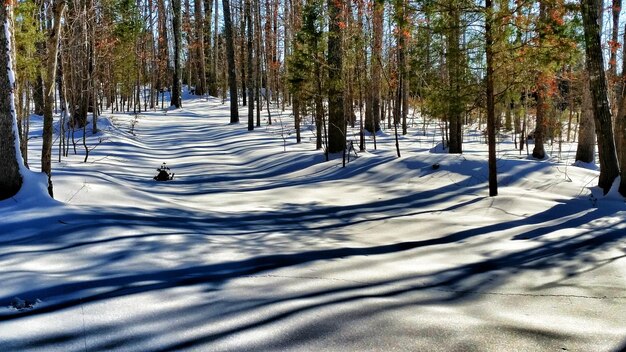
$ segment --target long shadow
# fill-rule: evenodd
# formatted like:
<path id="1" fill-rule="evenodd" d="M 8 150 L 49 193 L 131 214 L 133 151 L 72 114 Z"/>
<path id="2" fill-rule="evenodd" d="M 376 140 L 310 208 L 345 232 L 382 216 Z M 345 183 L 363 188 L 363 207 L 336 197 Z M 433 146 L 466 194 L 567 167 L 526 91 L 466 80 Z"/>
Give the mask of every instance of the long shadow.
<path id="1" fill-rule="evenodd" d="M 338 287 L 311 289 L 307 292 L 271 299 L 267 299 L 224 312 L 220 319 L 253 312 L 257 309 L 287 302 L 308 302 L 287 310 L 279 310 L 216 332 L 183 338 L 157 350 L 172 351 L 203 346 L 236 334 L 265 326 L 325 307 L 330 307 L 377 298 L 398 298 L 424 290 L 443 289 L 439 295 L 419 299 L 408 295 L 408 300 L 402 299 L 387 302 L 380 310 L 391 310 L 413 305 L 422 305 L 460 302 L 475 298 L 485 291 L 495 290 L 512 275 L 524 271 L 549 269 L 574 261 L 582 255 L 613 246 L 626 237 L 622 228 L 610 227 L 598 231 L 590 229 L 578 235 L 542 243 L 536 247 L 513 252 L 439 271 L 417 275 L 396 276 L 389 279 L 370 282 L 344 284 Z M 350 247 L 285 254 L 261 256 L 238 261 L 123 276 L 52 286 L 37 290 L 21 292 L 19 296 L 24 297 L 46 295 L 50 297 L 67 295 L 68 291 L 83 298 L 63 301 L 28 311 L 14 312 L 0 316 L 0 321 L 9 321 L 29 316 L 35 316 L 112 298 L 182 286 L 202 285 L 211 290 L 218 290 L 220 286 L 234 279 L 313 262 L 356 256 L 374 256 L 457 242 L 475 236 L 487 234 L 513 223 L 486 226 L 481 228 L 458 232 L 442 238 L 417 241 L 412 241 L 360 248 Z M 70 335 L 44 336 L 24 343 L 31 346 L 43 346 L 47 343 L 71 341 L 80 337 Z M 587 223 L 600 217 L 612 215 L 611 211 L 597 209 L 581 216 Z M 528 238 L 539 233 L 548 234 L 555 229 L 551 226 L 545 226 L 523 232 Z M 107 341 L 99 347 L 104 349 L 123 346 L 130 341 Z M 573 218 L 561 224 L 564 228 L 579 226 L 579 219 Z M 563 209 L 554 207 L 538 218 L 545 219 L 552 211 L 563 215 Z M 191 325 L 202 324 L 207 317 L 199 317 L 194 321 L 188 321 Z M 130 343 L 138 343 L 149 338 L 141 335 Z M 10 297 L 2 297 L 1 303 Z M 367 314 L 377 313 L 370 309 Z M 92 290 L 100 293 L 90 294 Z M 102 332 L 95 329 L 94 334 Z"/>
<path id="2" fill-rule="evenodd" d="M 71 299 L 28 311 L 13 312 L 0 315 L 0 321 L 10 320 L 22 317 L 52 312 L 86 303 L 117 297 L 168 288 L 201 284 L 220 284 L 231 279 L 306 263 L 356 256 L 370 256 L 401 252 L 421 248 L 460 242 L 476 236 L 481 236 L 503 230 L 508 230 L 522 225 L 537 224 L 538 228 L 526 232 L 532 234 L 549 233 L 554 230 L 554 226 L 540 226 L 541 222 L 563 215 L 567 210 L 566 205 L 558 205 L 546 211 L 524 220 L 511 221 L 458 232 L 443 237 L 416 241 L 409 241 L 369 247 L 348 247 L 309 251 L 297 253 L 260 256 L 237 261 L 136 274 L 124 275 L 75 283 L 56 285 L 17 293 L 8 297 L 1 297 L 0 302 L 8 302 L 13 296 L 28 297 L 64 297 L 69 291 L 83 299 Z M 526 265 L 528 269 L 536 269 L 546 266 L 552 260 L 571 258 L 584 250 L 590 250 L 618 241 L 626 235 L 621 230 L 610 230 L 592 238 L 586 238 L 582 235 L 572 237 L 567 240 L 545 243 L 539 247 L 463 266 L 450 271 L 438 273 L 432 277 L 448 277 L 451 272 L 451 277 L 439 281 L 432 287 L 443 285 L 449 286 L 457 285 L 473 274 L 487 272 L 504 268 L 519 268 Z M 583 223 L 613 214 L 611 210 L 596 209 L 578 218 L 571 219 L 560 225 L 561 228 L 576 227 Z M 101 292 L 94 294 L 89 294 L 94 288 Z M 102 288 L 115 287 L 102 293 Z M 258 223 L 262 218 L 257 218 L 251 223 Z M 468 291 L 481 289 L 473 287 Z"/>

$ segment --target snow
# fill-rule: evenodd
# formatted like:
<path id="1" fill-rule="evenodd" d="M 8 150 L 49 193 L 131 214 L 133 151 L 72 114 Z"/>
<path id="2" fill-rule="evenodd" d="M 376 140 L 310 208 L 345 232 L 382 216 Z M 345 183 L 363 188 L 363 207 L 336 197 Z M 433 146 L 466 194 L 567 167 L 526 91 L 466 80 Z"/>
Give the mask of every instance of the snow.
<path id="1" fill-rule="evenodd" d="M 449 155 L 436 148 L 441 139 L 436 126 L 429 126 L 423 136 L 421 123 L 400 140 L 402 159 L 395 156 L 394 131 L 377 134 L 377 150 L 362 152 L 343 169 L 340 154 L 325 163 L 322 151 L 315 151 L 313 131 L 303 131 L 303 144 L 295 145 L 295 136 L 278 133 L 293 127 L 287 111 L 270 127 L 248 132 L 246 123 L 229 124 L 228 107 L 219 99 L 186 97 L 182 109 L 144 112 L 135 117 L 131 114 L 106 114 L 99 119 L 100 133 L 86 136 L 90 147 L 102 141 L 83 164 L 83 149 L 52 165 L 56 200 L 47 198 L 45 177 L 31 171 L 19 194 L 0 203 L 0 351 L 157 350 L 243 351 L 256 350 L 386 351 L 395 350 L 459 351 L 616 350 L 626 344 L 626 221 L 626 205 L 614 188 L 606 197 L 596 186 L 598 170 L 572 166 L 575 148 L 568 144 L 559 151 L 546 148 L 551 157 L 538 162 L 519 152 L 506 137 L 498 146 L 499 197 L 488 198 L 486 151 L 480 132 L 468 129 L 463 155 Z M 152 178 L 163 161 L 177 174 L 173 181 L 155 182 Z M 30 166 L 37 169 L 41 139 L 31 140 Z M 18 310 L 12 303 L 36 302 L 33 307 Z M 33 120 L 31 130 L 41 129 L 41 121 Z M 352 130 L 350 137 L 358 143 L 358 134 Z M 239 112 L 245 120 L 245 106 Z"/>

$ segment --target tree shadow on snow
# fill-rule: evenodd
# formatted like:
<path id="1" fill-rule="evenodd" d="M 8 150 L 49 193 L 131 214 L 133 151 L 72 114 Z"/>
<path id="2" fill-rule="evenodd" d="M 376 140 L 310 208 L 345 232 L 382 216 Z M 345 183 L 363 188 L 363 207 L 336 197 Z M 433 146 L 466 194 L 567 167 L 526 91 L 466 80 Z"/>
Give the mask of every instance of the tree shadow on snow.
<path id="1" fill-rule="evenodd" d="M 280 269 L 302 267 L 309 264 L 363 256 L 376 257 L 405 252 L 409 255 L 427 249 L 435 251 L 448 245 L 462 243 L 474 238 L 486 238 L 502 231 L 512 231 L 511 241 L 536 241 L 537 246 L 487 256 L 480 260 L 430 272 L 415 274 L 389 274 L 389 278 L 358 282 L 346 282 L 328 287 L 312 287 L 272 298 L 242 300 L 216 297 L 188 308 L 158 313 L 156 317 L 138 317 L 129 324 L 143 325 L 155 320 L 167 320 L 173 315 L 185 317 L 178 329 L 192 329 L 208 322 L 234 318 L 235 323 L 190 336 L 179 336 L 162 345 L 160 350 L 171 351 L 206 346 L 244 332 L 265 327 L 325 308 L 360 302 L 364 304 L 372 300 L 385 299 L 384 303 L 365 310 L 368 315 L 418 305 L 453 304 L 475 299 L 482 292 L 493 291 L 505 284 L 510 277 L 523 272 L 559 269 L 563 279 L 597 266 L 590 255 L 622 244 L 626 233 L 620 226 L 608 224 L 600 228 L 584 227 L 596 220 L 617 214 L 612 209 L 598 208 L 587 211 L 584 202 L 574 199 L 528 217 L 455 232 L 441 237 L 369 246 L 301 250 L 280 254 L 260 254 L 239 260 L 130 273 L 122 271 L 110 272 L 101 277 L 60 284 L 43 284 L 33 289 L 25 289 L 0 298 L 3 306 L 14 297 L 45 297 L 47 303 L 30 310 L 0 312 L 0 321 L 10 321 L 63 311 L 86 304 L 106 301 L 114 298 L 183 287 L 197 287 L 209 292 L 219 292 L 222 287 L 237 279 L 271 273 Z M 345 207 L 332 207 L 315 204 L 295 206 L 279 211 L 254 213 L 248 216 L 214 216 L 171 211 L 158 218 L 163 227 L 178 228 L 209 237 L 225 227 L 231 228 L 222 235 L 260 234 L 276 231 L 289 233 L 295 243 L 303 236 L 307 238 L 331 234 L 358 223 L 409 216 L 432 212 L 447 212 L 468 207 L 482 199 L 470 199 L 445 209 L 427 209 L 447 199 L 452 199 L 468 191 L 451 186 L 431 191 L 368 204 Z M 91 334 L 98 335 L 109 329 L 112 333 L 111 337 L 91 347 L 95 350 L 104 350 L 145 343 L 163 331 L 138 332 L 131 338 L 115 333 L 116 325 L 92 326 L 82 332 L 44 335 L 26 339 L 17 338 L 7 343 L 17 349 L 76 342 Z M 43 242 L 57 235 L 71 239 L 73 233 L 83 233 L 96 218 L 106 226 L 130 227 L 152 224 L 155 218 L 129 209 L 114 213 L 83 213 L 79 224 L 67 224 L 62 233 L 45 233 L 39 237 Z M 36 255 L 82 247 L 88 248 L 107 242 L 143 239 L 154 235 L 156 241 L 167 234 L 145 234 L 86 240 L 75 240 L 70 244 L 39 250 L 0 253 L 0 260 L 27 254 Z M 268 340 L 259 349 L 293 348 L 298 340 L 296 335 L 279 342 Z M 546 236 L 564 228 L 577 228 L 581 230 L 576 234 L 547 240 Z M 308 326 L 322 335 L 325 329 L 342 329 L 330 320 L 325 326 Z M 305 339 L 319 338 L 314 331 L 299 337 Z M 264 314 L 254 313 L 272 307 L 282 307 Z M 438 295 L 415 295 L 437 289 Z M 154 248 L 134 249 L 124 255 L 133 256 L 135 250 L 150 250 Z M 365 312 L 351 312 L 353 320 Z M 216 304 L 222 308 L 218 313 L 213 308 Z M 236 320 L 237 316 L 248 316 L 248 319 Z M 331 222 L 316 224 L 331 217 Z M 120 259 L 110 256 L 111 262 Z M 263 246 L 261 238 L 256 245 Z"/>

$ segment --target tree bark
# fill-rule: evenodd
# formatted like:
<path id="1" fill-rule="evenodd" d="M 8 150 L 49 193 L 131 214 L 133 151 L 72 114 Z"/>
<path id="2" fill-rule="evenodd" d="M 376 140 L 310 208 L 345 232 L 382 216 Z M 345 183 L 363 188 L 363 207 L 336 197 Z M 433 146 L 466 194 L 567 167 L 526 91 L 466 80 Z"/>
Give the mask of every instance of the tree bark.
<path id="1" fill-rule="evenodd" d="M 462 153 L 462 112 L 463 108 L 461 104 L 460 91 L 461 69 L 460 71 L 461 61 L 460 38 L 460 12 L 454 3 L 449 12 L 451 22 L 447 38 L 446 64 L 448 69 L 448 76 L 449 84 L 448 88 L 450 96 L 448 103 L 449 137 L 448 152 L 458 154 Z"/>
<path id="2" fill-rule="evenodd" d="M 342 51 L 341 47 L 342 37 L 342 31 L 339 24 L 341 20 L 342 4 L 341 0 L 328 0 L 329 23 L 328 52 L 327 60 L 328 66 L 328 141 L 327 152 L 332 153 L 342 151 L 345 147 L 344 141 L 345 129 L 343 97 L 342 72 Z"/>
<path id="3" fill-rule="evenodd" d="M 205 51 L 204 47 L 205 43 L 203 23 L 204 25 L 203 11 L 202 7 L 203 3 L 199 0 L 194 0 L 194 14 L 196 37 L 196 51 L 198 70 L 197 80 L 195 86 L 195 95 L 203 96 L 207 92 L 206 85 L 206 66 Z"/>
<path id="4" fill-rule="evenodd" d="M 182 108 L 182 70 L 181 63 L 182 45 L 181 0 L 172 0 L 174 40 L 174 68 L 171 97 L 170 105 L 178 108 Z"/>
<path id="5" fill-rule="evenodd" d="M 621 195 L 626 197 L 626 90 L 624 86 L 626 83 L 626 70 L 623 69 L 622 76 L 622 84 L 621 95 L 619 98 L 619 104 L 618 114 L 616 118 L 615 129 L 616 133 L 615 137 L 618 157 L 618 161 L 620 166 L 620 179 L 619 192 Z M 622 68 L 626 67 L 626 45 L 623 48 L 623 59 Z M 625 27 L 624 37 L 626 40 L 626 29 Z"/>
<path id="6" fill-rule="evenodd" d="M 591 90 L 595 124 L 599 148 L 600 172 L 598 186 L 603 189 L 605 195 L 611 188 L 613 182 L 619 173 L 619 169 L 618 165 L 611 120 L 611 110 L 608 102 L 606 82 L 604 72 L 604 60 L 602 52 L 599 27 L 598 16 L 596 9 L 598 4 L 596 0 L 582 0 L 582 10 L 585 41 L 586 61 L 586 66 L 589 73 L 589 82 Z"/>
<path id="7" fill-rule="evenodd" d="M 61 19 L 66 8 L 66 4 L 64 0 L 60 0 L 55 4 L 53 18 L 53 27 L 50 29 L 47 44 L 46 75 L 44 81 L 44 112 L 42 149 L 41 164 L 42 170 L 48 177 L 48 191 L 51 197 L 53 197 L 53 188 L 51 176 L 51 168 L 53 136 L 53 114 L 55 78 L 57 70 L 57 60 L 61 27 Z"/>
<path id="8" fill-rule="evenodd" d="M 486 54 L 487 67 L 486 80 L 487 118 L 488 155 L 489 193 L 491 197 L 497 196 L 498 192 L 497 179 L 496 150 L 495 121 L 494 83 L 493 47 L 493 36 L 492 29 L 493 15 L 492 13 L 493 9 L 491 0 L 485 0 L 486 13 L 485 32 Z"/>
<path id="9" fill-rule="evenodd" d="M 20 158 L 16 116 L 12 106 L 13 104 L 13 87 L 8 72 L 11 67 L 10 62 L 11 52 L 9 46 L 9 38 L 5 37 L 8 30 L 1 29 L 0 32 L 0 47 L 4 51 L 1 55 L 0 67 L 2 67 L 0 73 L 0 109 L 0 200 L 6 199 L 15 195 L 20 189 L 22 185 L 22 176 L 20 173 L 19 162 L 18 158 Z M 0 7 L 0 19 L 5 26 L 9 24 L 8 18 L 13 7 L 4 5 Z"/>
<path id="10" fill-rule="evenodd" d="M 383 30 L 384 0 L 373 0 L 373 9 L 372 28 L 373 32 L 372 51 L 370 66 L 371 74 L 371 88 L 369 92 L 369 104 L 367 104 L 368 111 L 366 114 L 365 129 L 370 132 L 376 132 L 380 130 L 381 110 L 381 83 L 382 77 L 381 70 L 382 64 L 381 60 L 382 46 Z"/>
<path id="11" fill-rule="evenodd" d="M 595 142 L 596 138 L 595 133 L 595 127 L 591 94 L 589 83 L 588 74 L 584 73 L 582 83 L 582 92 L 581 115 L 579 125 L 578 142 L 575 160 L 587 163 L 591 163 L 594 162 L 595 154 Z"/>
<path id="12" fill-rule="evenodd" d="M 251 11 L 251 0 L 245 0 L 245 22 L 247 25 L 246 41 L 247 51 L 247 60 L 246 64 L 247 72 L 247 87 L 249 100 L 248 105 L 248 130 L 254 130 L 254 94 L 253 71 L 253 27 Z"/>
<path id="13" fill-rule="evenodd" d="M 234 47 L 234 39 L 233 32 L 230 9 L 230 4 L 229 0 L 222 0 L 224 15 L 225 37 L 228 68 L 228 80 L 230 92 L 230 123 L 238 123 L 239 121 L 238 108 L 236 71 Z"/>

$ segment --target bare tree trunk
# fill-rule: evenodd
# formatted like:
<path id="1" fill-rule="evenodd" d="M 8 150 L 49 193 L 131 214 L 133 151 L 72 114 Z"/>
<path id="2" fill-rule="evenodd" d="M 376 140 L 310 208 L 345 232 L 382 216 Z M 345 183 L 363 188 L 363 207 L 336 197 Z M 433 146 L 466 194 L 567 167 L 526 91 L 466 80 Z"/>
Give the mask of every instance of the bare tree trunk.
<path id="1" fill-rule="evenodd" d="M 341 45 L 342 39 L 342 31 L 339 24 L 341 17 L 343 2 L 335 0 L 328 0 L 329 24 L 328 53 L 327 64 L 328 62 L 328 144 L 327 148 L 329 153 L 333 153 L 341 151 L 345 148 L 344 140 L 345 128 L 343 105 L 343 86 L 341 81 L 342 73 L 342 49 Z"/>
<path id="2" fill-rule="evenodd" d="M 366 113 L 365 129 L 370 132 L 374 133 L 380 130 L 381 110 L 381 83 L 382 77 L 381 73 L 382 65 L 381 59 L 383 32 L 384 0 L 374 0 L 373 7 L 373 31 L 372 52 L 370 65 L 371 75 L 371 88 L 369 92 L 369 99 L 371 102 L 371 111 Z"/>
<path id="3" fill-rule="evenodd" d="M 604 60 L 602 52 L 597 10 L 599 4 L 594 0 L 582 0 L 582 12 L 585 40 L 586 62 L 586 66 L 589 73 L 589 82 L 591 90 L 594 113 L 594 117 L 599 149 L 600 171 L 598 186 L 603 189 L 605 195 L 609 191 L 615 178 L 619 175 L 619 170 L 611 120 L 611 111 L 608 103 L 607 90 L 604 72 Z"/>
<path id="4" fill-rule="evenodd" d="M 196 44 L 197 68 L 198 72 L 195 87 L 195 94 L 201 96 L 206 95 L 206 66 L 205 51 L 204 47 L 205 43 L 203 23 L 205 23 L 203 17 L 202 1 L 198 0 L 194 0 L 194 7 L 195 28 L 196 36 Z"/>
<path id="5" fill-rule="evenodd" d="M 497 177 L 496 154 L 495 117 L 494 84 L 493 45 L 493 35 L 492 31 L 493 21 L 493 9 L 491 0 L 485 0 L 486 15 L 485 28 L 486 57 L 487 63 L 486 85 L 487 111 L 487 129 L 488 145 L 489 193 L 490 197 L 497 196 L 498 192 Z"/>
<path id="6" fill-rule="evenodd" d="M 0 98 L 0 166 L 0 200 L 6 199 L 15 195 L 20 189 L 22 185 L 22 177 L 19 166 L 20 161 L 19 142 L 16 117 L 15 112 L 12 108 L 13 98 L 13 88 L 8 72 L 12 68 L 10 64 L 11 52 L 9 45 L 9 38 L 6 37 L 7 29 L 0 31 L 0 47 L 5 51 L 1 54 L 0 67 L 0 90 L 2 94 Z M 0 7 L 0 19 L 3 23 L 7 23 L 13 7 L 4 5 Z"/>
<path id="7" fill-rule="evenodd" d="M 51 197 L 53 197 L 53 188 L 51 176 L 51 169 L 53 134 L 53 117 L 54 95 L 54 89 L 57 64 L 57 58 L 61 28 L 61 18 L 66 7 L 65 0 L 59 0 L 55 5 L 53 26 L 50 30 L 47 45 L 46 72 L 46 76 L 44 82 L 44 118 L 42 150 L 41 162 L 42 170 L 48 177 L 48 191 Z"/>
<path id="8" fill-rule="evenodd" d="M 537 96 L 536 119 L 534 138 L 534 148 L 532 154 L 535 159 L 545 159 L 544 139 L 546 119 L 547 102 L 546 104 L 547 86 L 546 79 L 542 73 L 540 73 L 537 78 Z"/>
<path id="9" fill-rule="evenodd" d="M 255 92 L 256 108 L 256 127 L 261 127 L 261 118 L 260 116 L 262 108 L 261 99 L 262 76 L 261 75 L 261 63 L 262 59 L 261 46 L 262 37 L 261 30 L 261 11 L 260 0 L 254 0 L 255 13 L 254 20 L 254 29 L 256 41 L 255 50 L 256 55 L 255 66 L 255 83 L 256 87 Z"/>
<path id="10" fill-rule="evenodd" d="M 233 30 L 232 26 L 229 0 L 222 0 L 224 15 L 226 51 L 228 66 L 228 79 L 230 91 L 230 123 L 239 123 L 237 92 L 236 67 L 235 64 L 234 41 Z"/>
<path id="11" fill-rule="evenodd" d="M 575 160 L 587 163 L 591 163 L 594 162 L 595 152 L 595 143 L 596 139 L 595 132 L 595 127 L 591 97 L 591 93 L 589 85 L 588 75 L 585 73 L 582 80 L 582 92 L 581 117 L 579 123 L 579 133 L 577 150 Z"/>
<path id="12" fill-rule="evenodd" d="M 247 60 L 246 64 L 247 72 L 247 85 L 249 101 L 248 104 L 248 130 L 254 130 L 254 101 L 253 64 L 253 28 L 251 12 L 251 0 L 245 0 L 245 22 L 247 25 L 247 31 L 246 35 L 247 43 L 246 42 L 247 50 Z"/>
<path id="13" fill-rule="evenodd" d="M 618 160 L 620 167 L 620 179 L 619 192 L 621 195 L 626 197 L 626 86 L 625 88 L 626 70 L 622 69 L 622 86 L 621 95 L 619 98 L 619 107 L 615 125 L 616 135 L 615 134 Z M 623 50 L 623 59 L 622 68 L 626 67 L 626 45 Z M 624 37 L 626 40 L 626 29 L 625 27 Z"/>
<path id="14" fill-rule="evenodd" d="M 204 0 L 204 39 L 205 70 L 207 76 L 205 80 L 206 87 L 210 96 L 217 96 L 216 79 L 215 72 L 212 64 L 215 53 L 212 46 L 213 45 L 212 36 L 212 27 L 213 5 L 213 0 Z M 208 70 L 206 65 L 208 60 Z"/>
<path id="15" fill-rule="evenodd" d="M 238 37 L 239 49 L 240 47 L 239 53 L 240 57 L 239 62 L 240 66 L 241 86 L 242 106 L 247 106 L 248 95 L 247 84 L 248 82 L 246 76 L 247 71 L 246 64 L 247 64 L 246 57 L 246 27 L 245 16 L 242 11 L 244 6 L 243 5 L 244 0 L 240 0 L 237 7 L 241 10 L 239 12 L 240 29 L 240 33 Z"/>
<path id="16" fill-rule="evenodd" d="M 534 148 L 532 154 L 535 159 L 545 159 L 544 139 L 546 124 L 546 114 L 547 106 L 546 99 L 548 86 L 547 85 L 546 78 L 543 72 L 539 72 L 536 78 L 537 101 L 536 114 L 536 120 L 534 136 Z M 540 9 L 538 21 L 545 22 L 546 20 L 546 6 L 545 1 L 541 1 L 539 5 Z M 539 37 L 539 47 L 542 47 L 543 36 L 540 32 Z"/>
<path id="17" fill-rule="evenodd" d="M 181 4 L 181 0 L 172 0 L 173 21 L 174 39 L 174 69 L 170 105 L 178 108 L 182 108 L 182 99 L 181 95 L 182 91 L 182 74 L 181 59 L 182 45 Z"/>

